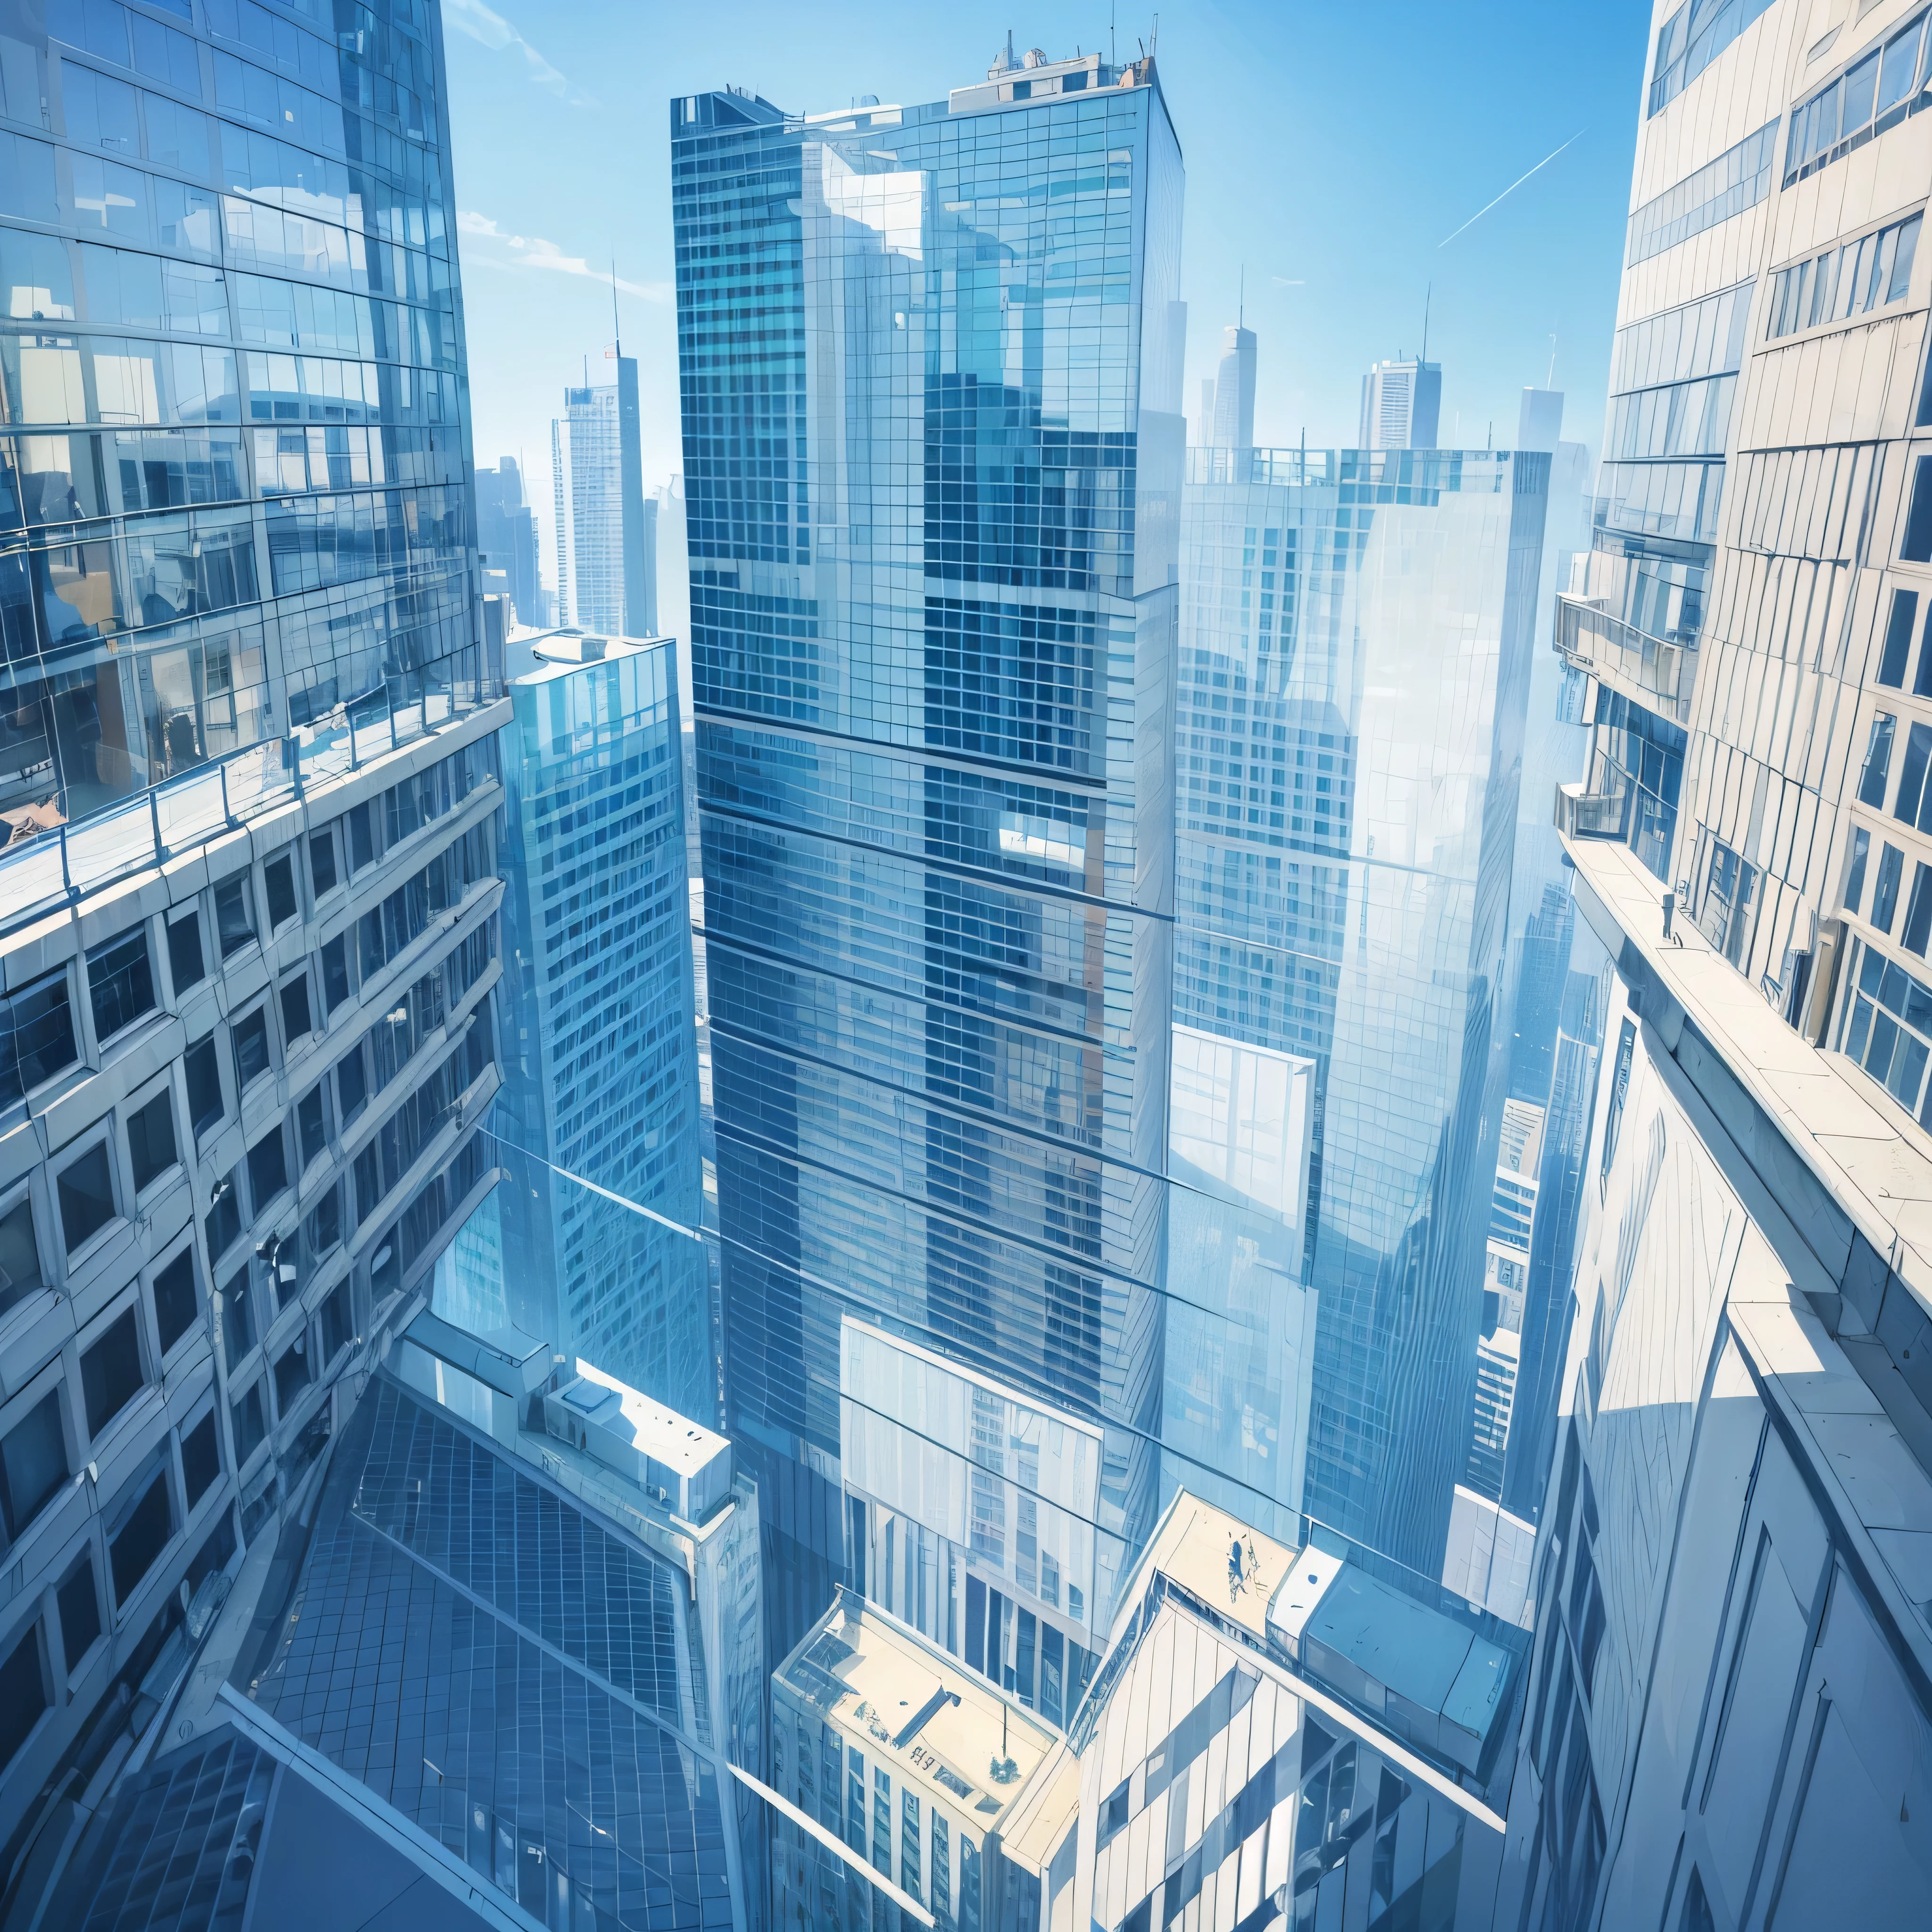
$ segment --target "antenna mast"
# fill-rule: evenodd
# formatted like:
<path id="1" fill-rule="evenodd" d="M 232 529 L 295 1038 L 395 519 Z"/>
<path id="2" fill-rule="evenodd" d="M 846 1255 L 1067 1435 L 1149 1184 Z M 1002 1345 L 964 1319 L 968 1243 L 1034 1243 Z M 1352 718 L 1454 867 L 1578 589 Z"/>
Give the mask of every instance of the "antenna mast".
<path id="1" fill-rule="evenodd" d="M 1432 278 L 1427 286 L 1425 298 L 1425 314 L 1421 352 L 1418 359 L 1420 364 L 1426 364 L 1427 341 L 1431 306 L 1432 300 Z"/>
<path id="2" fill-rule="evenodd" d="M 614 347 L 618 358 L 621 362 L 621 326 L 619 316 L 617 296 L 617 281 L 614 254 L 611 261 L 611 290 L 613 304 Z"/>

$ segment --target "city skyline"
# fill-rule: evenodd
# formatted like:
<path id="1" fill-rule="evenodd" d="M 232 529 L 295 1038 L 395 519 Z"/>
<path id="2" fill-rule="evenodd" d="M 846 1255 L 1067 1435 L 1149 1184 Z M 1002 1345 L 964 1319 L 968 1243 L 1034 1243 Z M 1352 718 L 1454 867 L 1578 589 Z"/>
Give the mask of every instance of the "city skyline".
<path id="1" fill-rule="evenodd" d="M 1572 424 L 1594 451 L 1599 441 L 1647 12 L 1622 0 L 1561 23 L 1524 4 L 1486 8 L 1473 42 L 1462 16 L 1424 8 L 1294 16 L 1257 4 L 1162 10 L 1158 50 L 1164 83 L 1176 99 L 1216 103 L 1181 130 L 1191 197 L 1180 290 L 1190 309 L 1184 392 L 1191 418 L 1202 380 L 1216 376 L 1224 326 L 1243 319 L 1268 346 L 1255 411 L 1258 442 L 1333 447 L 1354 442 L 1363 371 L 1421 347 L 1444 366 L 1442 440 L 1454 447 L 1510 446 L 1521 388 L 1550 384 L 1568 394 Z M 602 185 L 601 158 L 614 140 L 646 175 L 657 163 L 647 132 L 628 129 L 596 72 L 631 47 L 665 94 L 740 86 L 772 99 L 838 106 L 868 90 L 887 103 L 926 99 L 934 76 L 980 72 L 1008 31 L 1053 56 L 1106 48 L 1106 12 L 1054 0 L 1022 19 L 910 18 L 881 38 L 860 0 L 836 0 L 802 34 L 793 15 L 746 0 L 718 14 L 643 21 L 600 2 L 568 11 L 468 4 L 448 14 L 464 274 L 478 291 L 470 333 L 479 459 L 519 456 L 544 529 L 544 578 L 555 587 L 548 454 L 556 398 L 612 341 L 614 254 L 626 353 L 639 358 L 646 494 L 680 471 L 670 212 L 662 198 Z M 1262 133 L 1286 103 L 1308 123 L 1315 152 L 1351 153 L 1348 166 L 1322 168 L 1315 194 Z M 1403 44 L 1373 140 L 1345 131 L 1340 101 L 1394 40 Z M 1495 136 L 1442 142 L 1399 131 L 1431 125 L 1451 80 L 1466 112 Z M 1438 244 L 1582 128 L 1581 137 L 1444 248 Z M 1126 59 L 1150 28 L 1120 12 L 1115 41 Z M 1255 236 L 1258 165 L 1280 213 Z M 560 167 L 578 184 L 560 202 L 539 185 Z M 532 45 L 558 79 L 533 78 Z"/>

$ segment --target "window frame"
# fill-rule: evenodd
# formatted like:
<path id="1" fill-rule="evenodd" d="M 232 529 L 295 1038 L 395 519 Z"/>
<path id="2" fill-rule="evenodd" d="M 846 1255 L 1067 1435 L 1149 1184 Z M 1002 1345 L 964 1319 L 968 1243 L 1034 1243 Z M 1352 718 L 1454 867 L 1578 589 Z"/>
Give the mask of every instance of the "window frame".
<path id="1" fill-rule="evenodd" d="M 136 1090 L 116 1110 L 122 1118 L 122 1135 L 127 1147 L 128 1177 L 131 1198 L 136 1204 L 170 1184 L 170 1178 L 178 1170 L 185 1171 L 178 1110 L 176 1106 L 170 1070 L 166 1070 Z M 136 1176 L 133 1127 L 136 1118 L 145 1114 L 158 1101 L 165 1102 L 166 1117 L 173 1143 L 172 1158 L 155 1170 L 144 1184 Z"/>
<path id="2" fill-rule="evenodd" d="M 177 1008 L 184 995 L 208 983 L 210 976 L 199 895 L 170 910 L 162 920 L 170 998 Z M 192 928 L 198 971 L 196 977 L 184 983 L 177 976 L 176 933 L 183 928 Z"/>
<path id="3" fill-rule="evenodd" d="M 50 1160 L 48 1166 L 50 1187 L 53 1198 L 55 1218 L 61 1222 L 66 1275 L 70 1279 L 98 1256 L 113 1237 L 118 1224 L 124 1227 L 129 1219 L 120 1195 L 126 1180 L 118 1171 L 112 1114 L 95 1123 L 62 1150 L 58 1168 Z M 75 1246 L 68 1244 L 65 1212 L 59 1191 L 64 1178 L 98 1149 L 104 1154 L 108 1174 L 111 1211 Z"/>
<path id="4" fill-rule="evenodd" d="M 38 1271 L 39 1292 L 46 1292 L 60 1277 L 61 1270 L 49 1268 L 46 1246 L 41 1238 L 49 1220 L 46 1209 L 39 1198 L 35 1174 L 31 1172 L 11 1187 L 0 1190 L 0 1222 L 4 1222 L 24 1204 L 28 1209 Z M 36 1291 L 29 1290 L 14 1297 L 10 1304 L 0 1309 L 0 1327 L 3 1327 L 15 1309 L 24 1305 Z"/>
<path id="5" fill-rule="evenodd" d="M 151 920 L 145 918 L 83 951 L 81 956 L 86 970 L 88 997 L 87 1012 L 97 1055 L 105 1052 L 110 1044 L 122 1041 L 143 1023 L 164 1010 L 161 998 L 161 981 L 156 970 Z M 99 958 L 138 940 L 141 950 L 141 961 L 146 973 L 148 1003 L 106 1031 L 102 1030 L 100 992 L 97 991 L 94 970 Z M 122 976 L 117 968 L 103 986 Z"/>
<path id="6" fill-rule="evenodd" d="M 82 1330 L 74 1344 L 80 1407 L 76 1419 L 84 1434 L 88 1459 L 98 1460 L 101 1445 L 112 1436 L 146 1390 L 158 1386 L 156 1366 L 151 1360 L 150 1338 L 146 1331 L 146 1306 L 136 1280 Z M 139 1380 L 132 1391 L 96 1426 L 89 1409 L 86 1384 L 87 1359 L 130 1314 Z"/>
<path id="7" fill-rule="evenodd" d="M 142 1296 L 154 1324 L 154 1336 L 158 1360 L 164 1363 L 176 1351 L 190 1342 L 196 1330 L 204 1325 L 208 1302 L 204 1294 L 192 1230 L 188 1229 L 179 1247 L 143 1269 L 140 1280 Z M 184 1256 L 188 1260 L 194 1304 L 194 1316 L 171 1342 L 164 1342 L 160 1334 L 160 1308 L 154 1288 L 160 1276 L 176 1265 Z"/>

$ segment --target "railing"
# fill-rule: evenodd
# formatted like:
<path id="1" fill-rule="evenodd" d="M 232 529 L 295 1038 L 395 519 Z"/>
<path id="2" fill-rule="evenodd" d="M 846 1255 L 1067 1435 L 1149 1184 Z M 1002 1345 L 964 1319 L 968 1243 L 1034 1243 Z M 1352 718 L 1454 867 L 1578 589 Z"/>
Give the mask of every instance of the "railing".
<path id="1" fill-rule="evenodd" d="M 1697 650 L 1661 640 L 1628 624 L 1594 602 L 1558 593 L 1555 644 L 1558 653 L 1573 667 L 1600 676 L 1607 673 L 1642 689 L 1658 713 L 1682 725 L 1688 724 L 1697 659 Z"/>
<path id="2" fill-rule="evenodd" d="M 340 704 L 315 723 L 215 758 L 82 818 L 20 836 L 0 850 L 0 935 L 120 879 L 209 842 L 266 812 L 303 796 L 309 784 L 346 776 L 361 765 L 464 716 L 500 693 L 500 685 L 476 676 L 474 651 L 465 676 L 394 681 Z"/>

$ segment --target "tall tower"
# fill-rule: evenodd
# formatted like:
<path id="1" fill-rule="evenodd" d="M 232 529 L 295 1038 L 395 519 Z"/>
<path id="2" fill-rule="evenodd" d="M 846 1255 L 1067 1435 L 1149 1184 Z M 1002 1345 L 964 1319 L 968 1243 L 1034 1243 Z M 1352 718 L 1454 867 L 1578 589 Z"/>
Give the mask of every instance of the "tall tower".
<path id="1" fill-rule="evenodd" d="M 1366 450 L 1428 449 L 1438 446 L 1441 391 L 1441 365 L 1418 359 L 1386 361 L 1373 365 L 1364 378 L 1359 446 Z"/>
<path id="2" fill-rule="evenodd" d="M 1218 448 L 1243 451 L 1252 447 L 1257 346 L 1256 333 L 1240 326 L 1230 326 L 1225 330 L 1223 350 L 1214 384 L 1212 445 Z"/>
<path id="3" fill-rule="evenodd" d="M 637 362 L 613 351 L 617 366 L 615 382 L 566 388 L 564 415 L 552 420 L 554 522 L 560 622 L 592 633 L 648 638 L 656 631 L 656 566 L 652 541 L 654 519 L 642 494 Z"/>
<path id="4" fill-rule="evenodd" d="M 1166 724 L 1178 598 L 1176 519 L 1183 454 L 1180 152 L 1152 64 L 1050 60 L 1036 51 L 935 103 L 797 118 L 734 90 L 680 98 L 671 107 L 692 654 L 716 1090 L 730 1426 L 762 1456 L 775 1660 L 821 1614 L 841 1574 L 1062 1721 L 1106 1630 L 1115 1585 L 1157 1505 L 1172 839 Z M 921 1445 L 938 1441 L 944 1480 L 921 1490 Z M 745 289 L 781 292 L 747 336 Z M 1019 156 L 1040 196 L 1014 194 L 1007 172 Z"/>

